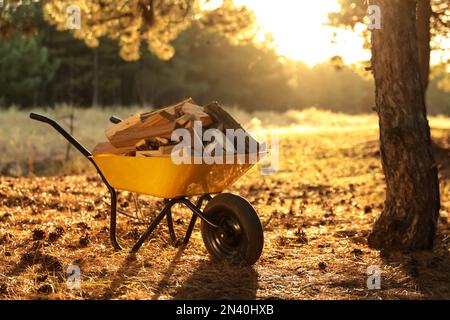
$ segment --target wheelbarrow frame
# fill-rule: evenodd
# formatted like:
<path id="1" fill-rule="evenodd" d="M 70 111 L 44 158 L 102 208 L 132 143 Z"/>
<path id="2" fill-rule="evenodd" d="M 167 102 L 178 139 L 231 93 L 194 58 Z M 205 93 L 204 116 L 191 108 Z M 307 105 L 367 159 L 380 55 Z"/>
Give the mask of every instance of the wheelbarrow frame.
<path id="1" fill-rule="evenodd" d="M 176 246 L 180 244 L 175 233 L 171 209 L 176 204 L 183 204 L 192 211 L 192 215 L 188 227 L 181 244 L 187 245 L 189 241 L 197 219 L 199 218 L 214 228 L 222 228 L 204 217 L 202 210 L 203 203 L 208 201 L 212 198 L 210 194 L 204 194 L 199 197 L 195 203 L 191 202 L 188 198 L 184 196 L 168 199 L 164 199 L 164 207 L 160 212 L 150 223 L 146 230 L 140 237 L 130 250 L 131 253 L 136 253 L 147 239 L 151 236 L 156 227 L 166 218 L 170 237 L 173 245 Z M 110 194 L 111 201 L 110 206 L 110 228 L 109 232 L 111 244 L 117 252 L 123 249 L 117 239 L 117 190 L 111 186 L 94 160 L 91 152 L 87 149 L 77 140 L 55 121 L 45 116 L 34 113 L 30 113 L 30 118 L 34 120 L 46 123 L 53 127 L 59 133 L 92 163 L 108 190 Z M 116 124 L 122 121 L 120 118 L 113 116 L 110 119 L 111 122 Z"/>

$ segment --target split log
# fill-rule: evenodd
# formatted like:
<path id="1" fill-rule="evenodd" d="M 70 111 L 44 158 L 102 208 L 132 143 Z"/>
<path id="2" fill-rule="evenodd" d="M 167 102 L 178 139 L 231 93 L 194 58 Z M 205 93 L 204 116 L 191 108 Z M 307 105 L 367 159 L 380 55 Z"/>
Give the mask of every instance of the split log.
<path id="1" fill-rule="evenodd" d="M 194 116 L 191 114 L 185 114 L 178 119 L 177 119 L 176 123 L 182 127 L 184 127 L 187 123 L 193 119 L 194 119 Z"/>
<path id="2" fill-rule="evenodd" d="M 110 142 L 101 142 L 96 145 L 92 153 L 95 155 L 100 154 L 112 154 L 117 155 L 124 154 L 128 152 L 136 150 L 134 146 L 130 146 L 121 148 L 117 148 L 113 146 Z"/>
<path id="3" fill-rule="evenodd" d="M 171 154 L 173 149 L 176 146 L 174 145 L 169 145 L 165 146 L 160 146 L 158 150 L 161 156 L 162 155 L 169 155 Z"/>
<path id="4" fill-rule="evenodd" d="M 133 146 L 141 140 L 146 139 L 157 137 L 167 138 L 170 139 L 171 134 L 175 127 L 175 123 L 169 123 L 162 125 L 158 126 L 142 127 L 129 127 L 123 130 L 115 130 L 107 132 L 107 136 L 111 143 L 113 145 L 118 148 L 133 145 Z"/>
<path id="5" fill-rule="evenodd" d="M 159 150 L 148 150 L 146 151 L 136 151 L 136 157 L 151 157 L 160 156 L 161 154 Z"/>
<path id="6" fill-rule="evenodd" d="M 205 106 L 204 105 L 204 110 L 212 119 L 216 125 L 218 129 L 224 132 L 227 129 L 231 129 L 236 130 L 240 129 L 246 132 L 244 129 L 232 116 L 219 106 L 218 102 L 215 101 Z M 259 145 L 257 141 L 252 137 L 248 133 L 248 139 L 245 139 L 245 153 L 253 152 L 257 152 L 259 150 L 249 150 L 250 141 L 257 146 L 257 149 L 259 149 Z M 233 142 L 236 150 L 237 146 L 235 142 Z"/>
<path id="7" fill-rule="evenodd" d="M 166 145 L 170 143 L 170 139 L 160 137 L 157 137 L 153 139 L 155 140 L 159 143 L 161 144 L 159 145 Z"/>

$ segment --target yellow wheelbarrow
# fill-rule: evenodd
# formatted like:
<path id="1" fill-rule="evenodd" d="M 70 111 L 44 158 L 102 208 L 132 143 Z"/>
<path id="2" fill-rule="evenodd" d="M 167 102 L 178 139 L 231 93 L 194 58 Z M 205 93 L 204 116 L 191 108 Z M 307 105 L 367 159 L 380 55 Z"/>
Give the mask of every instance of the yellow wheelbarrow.
<path id="1" fill-rule="evenodd" d="M 164 198 L 165 204 L 160 213 L 150 222 L 148 227 L 131 249 L 131 252 L 137 252 L 161 221 L 166 218 L 172 243 L 176 245 L 180 243 L 177 238 L 174 229 L 171 209 L 174 205 L 179 203 L 184 205 L 192 211 L 192 216 L 182 243 L 187 246 L 198 216 L 201 220 L 201 232 L 206 248 L 213 258 L 234 262 L 243 262 L 250 265 L 255 263 L 260 257 L 263 247 L 264 239 L 262 225 L 255 210 L 249 202 L 242 197 L 228 193 L 220 193 L 247 172 L 254 165 L 249 163 L 221 164 L 173 164 L 171 157 L 131 157 L 108 154 L 93 155 L 55 121 L 39 114 L 31 113 L 30 118 L 51 125 L 94 165 L 111 195 L 110 230 L 110 239 L 113 247 L 117 250 L 123 250 L 116 238 L 116 218 L 117 190 L 124 190 Z M 188 196 L 199 196 L 195 204 L 189 200 Z M 110 117 L 111 122 L 120 123 L 120 119 L 116 117 Z"/>

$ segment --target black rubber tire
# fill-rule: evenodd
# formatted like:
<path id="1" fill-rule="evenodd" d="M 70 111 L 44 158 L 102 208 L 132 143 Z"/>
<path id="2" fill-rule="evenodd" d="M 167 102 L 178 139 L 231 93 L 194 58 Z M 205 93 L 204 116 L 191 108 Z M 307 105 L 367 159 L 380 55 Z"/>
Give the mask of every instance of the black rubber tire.
<path id="1" fill-rule="evenodd" d="M 245 199 L 234 194 L 224 193 L 216 196 L 209 201 L 206 206 L 203 213 L 206 219 L 214 223 L 223 227 L 219 230 L 202 220 L 201 225 L 201 231 L 203 240 L 207 250 L 213 258 L 227 261 L 233 263 L 243 263 L 248 265 L 252 265 L 257 262 L 263 250 L 264 242 L 263 228 L 256 212 L 250 203 Z"/>

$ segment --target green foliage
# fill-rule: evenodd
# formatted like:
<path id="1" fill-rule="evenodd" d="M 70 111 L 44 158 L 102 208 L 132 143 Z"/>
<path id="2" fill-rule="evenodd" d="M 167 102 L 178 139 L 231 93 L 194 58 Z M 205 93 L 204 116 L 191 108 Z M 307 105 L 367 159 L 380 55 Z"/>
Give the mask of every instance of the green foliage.
<path id="1" fill-rule="evenodd" d="M 443 114 L 450 115 L 450 74 L 448 71 L 448 65 L 442 64 L 432 68 L 432 80 L 428 89 L 427 96 L 429 111 L 436 114 Z"/>
<path id="2" fill-rule="evenodd" d="M 337 111 L 343 111 L 347 113 L 369 113 L 374 105 L 374 85 L 372 79 L 365 79 L 352 68 L 347 66 L 341 66 L 338 69 L 330 63 L 324 63 L 315 66 L 311 69 L 304 68 L 298 74 L 298 78 L 299 88 L 297 93 L 303 100 L 303 106 L 314 105 L 318 106 L 322 108 Z"/>
<path id="3" fill-rule="evenodd" d="M 28 16 L 39 30 L 39 34 L 27 37 L 10 35 L 6 40 L 0 43 L 0 108 L 10 105 L 33 106 L 37 105 L 52 106 L 67 103 L 73 105 L 90 106 L 94 103 L 105 106 L 111 105 L 157 107 L 172 103 L 190 96 L 201 104 L 216 100 L 226 105 L 239 107 L 246 110 L 283 110 L 315 107 L 350 113 L 371 112 L 374 102 L 374 87 L 370 73 L 359 73 L 355 67 L 341 65 L 337 66 L 331 62 L 317 65 L 311 69 L 302 63 L 279 58 L 269 44 L 265 46 L 248 42 L 235 45 L 222 33 L 195 23 L 173 42 L 176 54 L 170 61 L 162 61 L 144 47 L 140 48 L 138 61 L 126 62 L 119 55 L 121 48 L 117 41 L 102 37 L 96 49 L 87 47 L 83 41 L 75 39 L 69 31 L 58 31 L 44 21 L 40 7 L 35 7 Z M 430 113 L 450 114 L 448 86 L 450 75 L 443 65 L 433 73 L 428 95 L 428 109 Z"/>
<path id="4" fill-rule="evenodd" d="M 118 0 L 114 1 L 92 0 L 73 0 L 69 3 L 59 0 L 47 0 L 43 6 L 43 10 L 47 21 L 56 26 L 58 30 L 67 30 L 68 26 L 67 22 L 69 17 L 67 10 L 69 5 L 78 7 L 83 20 L 79 27 L 72 31 L 76 38 L 81 39 L 90 47 L 98 47 L 101 37 L 108 37 L 115 40 L 119 43 L 121 57 L 128 61 L 139 61 L 141 44 L 145 42 L 149 51 L 164 60 L 170 59 L 175 51 L 171 43 L 180 33 L 188 28 L 193 22 L 219 32 L 233 40 L 245 40 L 254 36 L 255 27 L 253 14 L 244 7 L 236 7 L 232 0 L 226 0 L 217 8 L 208 11 L 203 6 L 209 1 L 197 0 L 151 0 L 147 1 L 133 0 Z"/>
<path id="5" fill-rule="evenodd" d="M 178 99 L 184 96 L 193 96 L 201 103 L 206 103 L 212 100 L 219 100 L 225 104 L 236 104 L 244 106 L 248 109 L 275 109 L 286 108 L 292 95 L 292 88 L 289 87 L 288 83 L 292 74 L 291 68 L 283 64 L 273 50 L 262 48 L 250 43 L 246 45 L 236 46 L 229 43 L 223 36 L 213 32 L 202 32 L 196 28 L 192 28 L 181 37 L 175 45 L 179 48 L 179 55 L 175 56 L 173 60 L 174 66 L 181 67 L 181 72 L 173 71 L 182 79 L 178 79 L 179 85 L 186 86 L 184 91 L 181 86 L 176 90 L 170 90 L 175 96 L 171 99 Z"/>
<path id="6" fill-rule="evenodd" d="M 41 92 L 44 86 L 50 82 L 58 65 L 56 62 L 50 60 L 48 50 L 40 45 L 38 39 L 31 37 L 27 37 L 16 35 L 6 42 L 0 42 L 0 68 L 1 72 L 0 83 L 0 98 L 4 104 L 9 104 L 28 105 L 38 103 Z"/>

